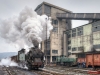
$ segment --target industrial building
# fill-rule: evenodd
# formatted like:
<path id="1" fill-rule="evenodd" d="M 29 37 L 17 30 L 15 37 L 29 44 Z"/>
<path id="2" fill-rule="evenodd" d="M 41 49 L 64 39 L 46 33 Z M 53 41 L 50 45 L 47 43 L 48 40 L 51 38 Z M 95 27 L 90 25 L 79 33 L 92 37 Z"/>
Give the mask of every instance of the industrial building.
<path id="1" fill-rule="evenodd" d="M 42 50 L 45 54 L 46 53 L 47 58 L 48 62 L 50 62 L 55 61 L 57 56 L 61 56 L 62 54 L 63 45 L 62 44 L 63 40 L 62 42 L 63 35 L 63 31 L 70 29 L 71 29 L 71 21 L 69 20 L 64 20 L 66 19 L 60 20 L 59 21 L 56 17 L 56 13 L 71 13 L 71 11 L 67 10 L 57 6 L 51 4 L 46 2 L 41 3 L 43 4 L 38 5 L 36 9 L 34 10 L 40 15 L 46 14 L 46 15 L 51 17 L 52 19 L 53 31 L 52 29 L 50 37 L 47 41 L 43 41 L 42 44 Z M 46 48 L 47 45 L 47 50 Z"/>
<path id="2" fill-rule="evenodd" d="M 66 48 L 68 55 L 68 57 L 84 57 L 85 55 L 85 53 L 90 53 L 91 51 L 91 53 L 96 51 L 96 52 L 100 51 L 100 21 L 96 21 L 98 22 L 94 22 L 81 26 L 68 30 L 63 33 L 66 34 L 67 39 L 66 43 L 67 43 L 66 47 L 68 48 Z"/>
<path id="3" fill-rule="evenodd" d="M 98 13 L 73 13 L 70 11 L 57 6 L 51 4 L 46 2 L 44 2 L 42 3 L 36 7 L 35 11 L 40 15 L 46 14 L 48 16 L 52 18 L 53 31 L 52 29 L 50 36 L 50 38 L 49 39 L 42 42 L 41 44 L 41 48 L 47 58 L 48 63 L 53 62 L 57 61 L 56 60 L 56 57 L 61 56 L 72 57 L 77 58 L 75 57 L 82 55 L 80 56 L 84 56 L 85 54 L 85 52 L 92 51 L 94 51 L 94 48 L 98 50 L 99 50 L 99 32 L 100 34 L 99 29 L 99 21 L 97 20 L 100 20 L 100 14 Z M 90 22 L 89 24 L 85 25 L 75 28 L 72 29 L 71 20 L 71 19 L 82 20 L 89 20 Z"/>

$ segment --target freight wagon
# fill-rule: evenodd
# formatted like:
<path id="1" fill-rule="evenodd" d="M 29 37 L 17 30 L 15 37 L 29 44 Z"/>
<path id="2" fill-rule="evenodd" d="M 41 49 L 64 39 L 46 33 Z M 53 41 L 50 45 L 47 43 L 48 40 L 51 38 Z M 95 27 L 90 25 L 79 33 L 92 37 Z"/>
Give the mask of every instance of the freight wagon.
<path id="1" fill-rule="evenodd" d="M 94 68 L 100 67 L 100 53 L 86 53 L 86 56 L 83 58 L 77 58 L 77 62 L 81 64 L 81 67 L 83 62 L 86 63 L 86 67 L 89 68 L 89 67 Z"/>
<path id="2" fill-rule="evenodd" d="M 97 68 L 99 67 L 100 69 L 100 54 L 96 53 L 92 54 L 86 54 L 86 67 L 90 67 Z"/>

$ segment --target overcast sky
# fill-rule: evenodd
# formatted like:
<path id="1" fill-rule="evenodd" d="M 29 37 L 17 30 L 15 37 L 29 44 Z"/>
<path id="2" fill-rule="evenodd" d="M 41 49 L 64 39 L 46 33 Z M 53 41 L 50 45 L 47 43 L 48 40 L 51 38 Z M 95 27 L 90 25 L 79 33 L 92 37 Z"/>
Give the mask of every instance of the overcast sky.
<path id="1" fill-rule="evenodd" d="M 71 11 L 75 13 L 100 13 L 100 0 L 0 0 L 0 22 L 2 19 L 6 19 L 15 15 L 19 15 L 20 11 L 26 6 L 30 7 L 34 10 L 37 6 L 38 5 L 44 1 L 58 6 L 66 9 Z M 16 47 L 11 47 L 10 45 L 5 43 L 5 42 L 1 37 L 0 40 L 0 52 L 12 51 L 16 51 L 15 48 Z M 75 27 L 86 24 L 87 23 L 89 22 L 87 21 L 83 21 L 75 20 L 77 21 L 72 21 L 73 28 L 74 27 Z"/>

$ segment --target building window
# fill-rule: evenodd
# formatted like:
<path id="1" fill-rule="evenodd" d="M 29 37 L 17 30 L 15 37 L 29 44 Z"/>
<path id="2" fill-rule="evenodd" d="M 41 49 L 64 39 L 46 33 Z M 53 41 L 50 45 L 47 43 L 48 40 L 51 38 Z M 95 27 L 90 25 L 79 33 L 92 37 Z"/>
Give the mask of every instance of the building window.
<path id="1" fill-rule="evenodd" d="M 50 49 L 50 44 L 46 44 L 48 45 L 44 46 L 48 49 Z"/>
<path id="2" fill-rule="evenodd" d="M 93 45 L 93 48 L 96 49 L 100 49 L 100 44 L 96 44 L 98 45 Z"/>
<path id="3" fill-rule="evenodd" d="M 57 56 L 52 56 L 52 62 L 56 62 Z"/>
<path id="4" fill-rule="evenodd" d="M 56 20 L 52 19 L 52 24 L 57 25 L 58 25 L 58 20 Z"/>
<path id="5" fill-rule="evenodd" d="M 71 38 L 71 30 L 67 31 L 66 32 L 67 38 Z"/>
<path id="6" fill-rule="evenodd" d="M 78 36 L 83 35 L 83 27 L 78 27 L 77 30 L 78 30 L 77 34 Z"/>
<path id="7" fill-rule="evenodd" d="M 54 20 L 54 24 L 57 25 L 58 25 L 58 21 L 56 20 Z"/>
<path id="8" fill-rule="evenodd" d="M 72 51 L 76 51 L 76 50 L 75 46 L 73 49 L 72 47 Z"/>
<path id="9" fill-rule="evenodd" d="M 76 28 L 72 29 L 72 37 L 75 37 L 76 35 Z"/>
<path id="10" fill-rule="evenodd" d="M 47 50 L 50 49 L 50 42 L 48 42 L 46 43 L 45 41 L 45 48 L 47 48 Z"/>
<path id="11" fill-rule="evenodd" d="M 72 28 L 72 33 L 76 33 L 76 28 L 74 28 L 73 30 Z"/>
<path id="12" fill-rule="evenodd" d="M 84 49 L 84 47 L 78 47 L 78 51 L 83 51 Z"/>
<path id="13" fill-rule="evenodd" d="M 83 31 L 83 27 L 78 27 L 77 30 L 79 31 Z"/>
<path id="14" fill-rule="evenodd" d="M 67 20 L 66 23 L 67 30 L 71 29 L 72 28 L 71 21 L 69 20 Z"/>
<path id="15" fill-rule="evenodd" d="M 71 46 L 68 46 L 68 50 L 71 50 Z"/>
<path id="16" fill-rule="evenodd" d="M 52 53 L 57 54 L 58 54 L 58 50 L 52 50 Z"/>
<path id="17" fill-rule="evenodd" d="M 76 35 L 76 33 L 72 33 L 72 37 L 75 37 Z"/>
<path id="18" fill-rule="evenodd" d="M 49 55 L 50 55 L 50 50 L 46 50 L 46 54 Z"/>
<path id="19" fill-rule="evenodd" d="M 71 44 L 71 39 L 69 42 L 68 40 L 68 45 Z"/>
<path id="20" fill-rule="evenodd" d="M 67 34 L 67 37 L 70 38 L 71 36 L 71 34 Z"/>
<path id="21" fill-rule="evenodd" d="M 71 30 L 67 31 L 66 30 L 66 34 L 71 34 Z"/>
<path id="22" fill-rule="evenodd" d="M 71 52 L 68 52 L 68 56 L 71 55 Z"/>
<path id="23" fill-rule="evenodd" d="M 54 27 L 52 31 L 55 32 L 59 31 L 58 30 L 58 27 Z"/>

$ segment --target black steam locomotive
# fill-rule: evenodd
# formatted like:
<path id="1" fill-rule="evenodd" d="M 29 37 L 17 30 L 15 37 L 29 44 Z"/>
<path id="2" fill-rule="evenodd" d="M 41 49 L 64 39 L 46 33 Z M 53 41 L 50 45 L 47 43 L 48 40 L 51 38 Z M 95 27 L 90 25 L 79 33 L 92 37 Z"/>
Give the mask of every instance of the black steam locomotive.
<path id="1" fill-rule="evenodd" d="M 19 65 L 23 66 L 24 68 L 24 66 L 28 67 L 29 70 L 41 68 L 45 67 L 44 66 L 44 53 L 38 48 L 38 44 L 35 44 L 34 47 L 31 47 L 28 53 L 25 54 L 25 49 L 20 49 L 22 50 L 18 51 L 18 57 Z"/>

